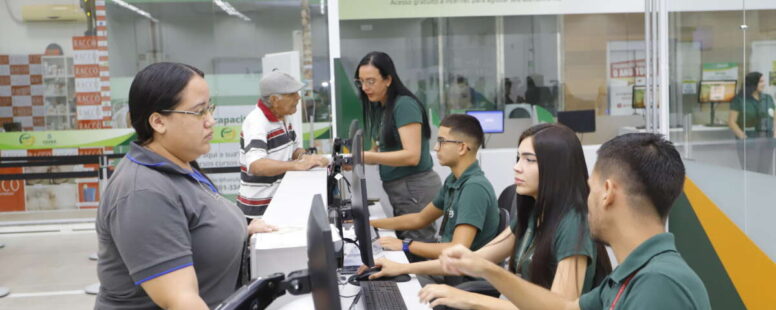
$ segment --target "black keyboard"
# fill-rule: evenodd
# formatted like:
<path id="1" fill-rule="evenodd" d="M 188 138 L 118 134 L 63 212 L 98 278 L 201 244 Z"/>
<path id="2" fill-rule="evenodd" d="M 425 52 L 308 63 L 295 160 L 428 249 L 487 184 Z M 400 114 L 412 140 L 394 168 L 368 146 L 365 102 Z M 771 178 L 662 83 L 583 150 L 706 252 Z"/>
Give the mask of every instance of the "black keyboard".
<path id="1" fill-rule="evenodd" d="M 395 281 L 359 281 L 365 304 L 365 309 L 370 310 L 394 310 L 408 310 L 404 302 L 397 285 Z"/>

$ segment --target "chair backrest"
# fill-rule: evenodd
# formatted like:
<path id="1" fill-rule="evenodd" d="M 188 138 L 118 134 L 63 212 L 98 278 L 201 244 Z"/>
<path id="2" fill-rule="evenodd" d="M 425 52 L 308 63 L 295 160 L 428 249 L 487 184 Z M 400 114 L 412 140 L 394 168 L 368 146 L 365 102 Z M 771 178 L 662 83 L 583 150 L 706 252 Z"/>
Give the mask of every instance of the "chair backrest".
<path id="1" fill-rule="evenodd" d="M 508 210 L 507 209 L 499 208 L 499 214 L 500 216 L 499 221 L 498 232 L 500 233 L 505 229 L 506 229 L 509 224 L 510 220 L 510 215 Z"/>
<path id="2" fill-rule="evenodd" d="M 499 208 L 507 210 L 511 217 L 515 216 L 516 209 L 514 204 L 516 199 L 516 184 L 511 184 L 502 190 L 498 198 L 498 204 Z"/>

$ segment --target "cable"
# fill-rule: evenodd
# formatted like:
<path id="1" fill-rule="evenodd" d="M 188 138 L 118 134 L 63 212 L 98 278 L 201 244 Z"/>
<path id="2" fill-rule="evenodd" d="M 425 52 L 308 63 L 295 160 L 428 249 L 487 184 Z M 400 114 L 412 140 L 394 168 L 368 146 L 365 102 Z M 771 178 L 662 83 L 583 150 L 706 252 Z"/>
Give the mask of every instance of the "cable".
<path id="1" fill-rule="evenodd" d="M 359 293 L 356 294 L 354 299 L 349 308 L 347 309 L 350 310 L 354 309 L 355 306 L 359 300 L 362 294 L 362 290 L 359 290 Z"/>

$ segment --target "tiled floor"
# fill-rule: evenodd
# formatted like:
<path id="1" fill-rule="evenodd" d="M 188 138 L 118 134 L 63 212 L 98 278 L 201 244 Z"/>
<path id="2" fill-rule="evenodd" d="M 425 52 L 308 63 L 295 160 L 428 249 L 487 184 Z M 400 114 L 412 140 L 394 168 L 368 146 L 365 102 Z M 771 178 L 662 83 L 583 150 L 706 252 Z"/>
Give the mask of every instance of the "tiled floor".
<path id="1" fill-rule="evenodd" d="M 10 295 L 0 299 L 0 309 L 93 309 L 95 296 L 87 295 L 82 291 L 86 286 L 97 282 L 96 269 L 96 262 L 88 259 L 89 255 L 96 252 L 97 246 L 93 224 L 86 223 L 39 226 L 33 225 L 16 226 L 10 227 L 1 225 L 19 221 L 28 221 L 29 219 L 22 216 L 4 216 L 0 221 L 0 243 L 5 244 L 5 248 L 0 249 L 0 286 L 4 286 L 12 290 Z M 55 219 L 63 217 L 59 216 L 40 216 L 37 218 Z M 43 231 L 49 232 L 17 232 L 22 230 Z"/>

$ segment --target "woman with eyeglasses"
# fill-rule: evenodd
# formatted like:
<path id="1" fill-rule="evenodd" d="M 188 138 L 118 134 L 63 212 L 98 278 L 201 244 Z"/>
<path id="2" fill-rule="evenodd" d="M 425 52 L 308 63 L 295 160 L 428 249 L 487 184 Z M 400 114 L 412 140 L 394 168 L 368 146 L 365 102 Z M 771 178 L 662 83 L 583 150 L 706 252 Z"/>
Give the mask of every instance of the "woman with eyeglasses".
<path id="1" fill-rule="evenodd" d="M 248 233 L 274 229 L 261 222 L 254 222 L 246 228 L 244 215 L 233 203 L 221 197 L 211 180 L 200 171 L 195 160 L 209 151 L 215 123 L 208 86 L 201 71 L 191 66 L 177 63 L 155 63 L 136 74 L 129 91 L 129 113 L 137 138 L 117 167 L 108 184 L 101 200 L 96 221 L 99 248 L 98 275 L 101 285 L 94 309 L 213 309 L 236 290 L 244 244 Z"/>
<path id="2" fill-rule="evenodd" d="M 531 127 L 522 133 L 518 141 L 518 152 L 517 161 L 513 168 L 517 203 L 516 218 L 508 228 L 486 245 L 475 252 L 478 256 L 498 264 L 509 258 L 508 268 L 520 277 L 545 288 L 570 300 L 574 300 L 597 285 L 612 269 L 603 245 L 591 239 L 587 219 L 588 174 L 581 144 L 575 133 L 565 126 L 554 124 L 539 124 Z M 516 308 L 507 300 L 498 298 L 500 293 L 483 281 L 472 281 L 453 287 L 441 284 L 426 285 L 418 294 L 422 302 L 430 303 L 432 307 L 441 306 L 463 309 L 512 309 Z M 429 261 L 410 264 L 399 264 L 382 258 L 375 261 L 382 270 L 370 277 L 375 278 L 405 273 L 439 275 L 445 274 L 440 260 Z"/>
<path id="3" fill-rule="evenodd" d="M 419 212 L 430 202 L 441 187 L 440 177 L 432 169 L 433 164 L 429 149 L 430 126 L 425 106 L 420 101 L 410 90 L 405 87 L 397 74 L 393 61 L 385 52 L 371 52 L 361 59 L 355 73 L 355 81 L 362 103 L 367 135 L 373 142 L 371 150 L 364 152 L 364 163 L 379 165 L 380 177 L 393 209 L 393 216 Z M 431 225 L 422 229 L 410 231 L 397 231 L 397 236 L 401 239 L 408 239 L 429 242 L 435 241 L 435 228 Z M 410 256 L 411 261 L 417 259 Z"/>

